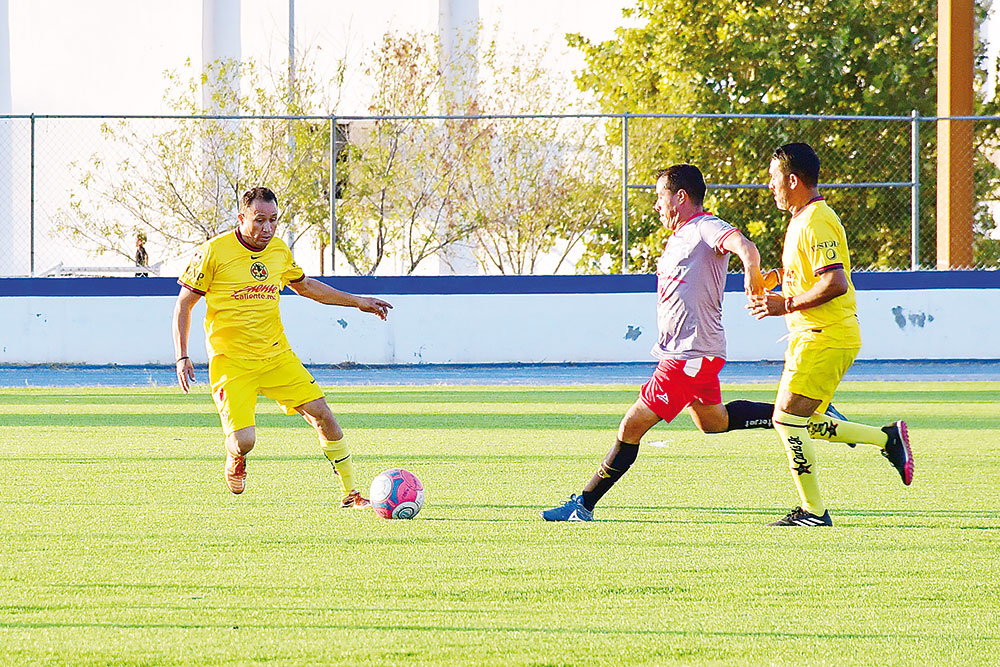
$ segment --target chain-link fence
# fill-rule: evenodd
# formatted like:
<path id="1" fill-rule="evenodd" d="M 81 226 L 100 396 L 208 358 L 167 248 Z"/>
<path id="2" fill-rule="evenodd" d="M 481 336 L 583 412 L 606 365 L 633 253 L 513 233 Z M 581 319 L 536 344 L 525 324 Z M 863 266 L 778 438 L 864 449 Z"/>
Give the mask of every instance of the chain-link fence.
<path id="1" fill-rule="evenodd" d="M 266 184 L 277 192 L 283 213 L 282 233 L 309 274 L 602 273 L 651 272 L 666 236 L 653 210 L 652 179 L 658 168 L 683 161 L 699 165 L 710 184 L 706 207 L 740 227 L 759 246 L 765 266 L 777 266 L 788 214 L 775 208 L 766 186 L 768 162 L 774 147 L 795 140 L 812 144 L 821 158 L 821 190 L 845 223 L 855 270 L 1000 268 L 1000 118 L 970 117 L 949 122 L 963 131 L 949 138 L 947 172 L 938 163 L 938 135 L 948 122 L 936 118 L 685 114 L 571 114 L 456 117 L 160 117 L 0 116 L 0 275 L 178 275 L 194 245 L 235 225 L 238 194 L 253 185 Z M 947 189 L 939 203 L 939 182 Z"/>

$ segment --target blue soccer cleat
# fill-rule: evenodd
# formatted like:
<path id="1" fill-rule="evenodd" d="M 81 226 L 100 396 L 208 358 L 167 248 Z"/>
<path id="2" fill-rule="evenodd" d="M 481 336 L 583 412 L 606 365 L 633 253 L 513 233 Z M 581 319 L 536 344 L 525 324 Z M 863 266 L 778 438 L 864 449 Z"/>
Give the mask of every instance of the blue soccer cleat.
<path id="1" fill-rule="evenodd" d="M 825 414 L 827 415 L 843 421 L 847 421 L 847 418 L 834 407 L 831 402 L 827 407 Z"/>
<path id="2" fill-rule="evenodd" d="M 589 521 L 593 520 L 593 511 L 585 508 L 581 496 L 572 495 L 569 500 L 565 504 L 541 512 L 542 518 L 547 521 Z"/>
<path id="3" fill-rule="evenodd" d="M 831 402 L 828 406 L 825 412 L 825 415 L 832 417 L 841 421 L 849 421 L 846 417 L 835 408 Z M 852 448 L 856 447 L 856 443 L 844 443 L 848 446 Z"/>

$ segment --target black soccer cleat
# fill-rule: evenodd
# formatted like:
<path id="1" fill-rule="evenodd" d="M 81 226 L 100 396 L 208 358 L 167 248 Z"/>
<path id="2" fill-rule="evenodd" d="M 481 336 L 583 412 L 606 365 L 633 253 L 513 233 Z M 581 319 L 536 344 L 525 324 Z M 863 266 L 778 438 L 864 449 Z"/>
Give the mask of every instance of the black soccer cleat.
<path id="1" fill-rule="evenodd" d="M 829 511 L 825 511 L 823 516 L 818 516 L 805 511 L 801 507 L 797 507 L 784 517 L 776 521 L 768 523 L 769 526 L 799 526 L 808 527 L 833 526 Z"/>
<path id="2" fill-rule="evenodd" d="M 849 421 L 846 417 L 835 408 L 832 403 L 830 403 L 824 413 L 827 416 L 829 416 L 841 421 Z M 855 448 L 857 443 L 845 443 L 848 447 Z"/>
<path id="3" fill-rule="evenodd" d="M 888 441 L 881 454 L 888 459 L 899 473 L 904 485 L 910 485 L 913 479 L 914 467 L 909 441 L 906 422 L 901 420 L 880 429 L 888 435 Z"/>

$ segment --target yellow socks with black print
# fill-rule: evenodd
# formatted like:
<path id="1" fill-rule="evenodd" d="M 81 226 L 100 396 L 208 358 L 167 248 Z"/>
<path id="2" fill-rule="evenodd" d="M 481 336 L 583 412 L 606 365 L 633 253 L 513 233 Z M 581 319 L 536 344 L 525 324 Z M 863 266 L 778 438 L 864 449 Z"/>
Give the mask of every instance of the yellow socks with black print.
<path id="1" fill-rule="evenodd" d="M 356 488 L 355 473 L 350 450 L 345 438 L 335 441 L 328 441 L 320 438 L 320 445 L 323 452 L 333 467 L 341 482 L 345 495 Z"/>
<path id="2" fill-rule="evenodd" d="M 780 437 L 785 449 L 794 481 L 798 490 L 802 509 L 817 516 L 822 516 L 826 510 L 821 497 L 817 476 L 815 449 L 808 430 L 809 418 L 787 413 L 776 409 L 774 413 L 774 428 Z"/>
<path id="3" fill-rule="evenodd" d="M 808 427 L 810 435 L 815 438 L 834 442 L 870 444 L 884 449 L 888 440 L 888 436 L 881 428 L 837 419 L 824 414 L 815 414 L 809 420 Z"/>

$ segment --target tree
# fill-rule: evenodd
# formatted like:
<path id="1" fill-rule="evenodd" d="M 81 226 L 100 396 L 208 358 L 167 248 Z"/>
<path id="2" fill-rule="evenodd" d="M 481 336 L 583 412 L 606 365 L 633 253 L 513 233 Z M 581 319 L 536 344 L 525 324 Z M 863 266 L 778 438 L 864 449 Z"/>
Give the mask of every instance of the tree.
<path id="1" fill-rule="evenodd" d="M 423 261 L 457 242 L 475 240 L 479 262 L 488 272 L 521 273 L 537 271 L 541 255 L 557 249 L 556 271 L 583 236 L 610 215 L 605 184 L 609 165 L 595 125 L 559 119 L 487 118 L 415 119 L 445 107 L 455 115 L 484 116 L 563 112 L 571 94 L 543 64 L 544 52 L 515 47 L 504 52 L 481 30 L 476 42 L 481 44 L 475 73 L 464 71 L 465 78 L 476 81 L 476 97 L 457 109 L 443 73 L 439 43 L 434 35 L 386 33 L 366 71 L 377 91 L 369 108 L 375 119 L 352 123 L 344 199 L 337 212 L 345 237 L 342 247 L 349 263 L 359 273 L 373 273 L 385 258 L 395 253 L 405 274 L 413 273 Z M 452 66 L 462 71 L 463 62 Z"/>
<path id="2" fill-rule="evenodd" d="M 135 232 L 145 233 L 159 258 L 168 259 L 188 253 L 192 247 L 232 227 L 241 193 L 253 185 L 267 183 L 279 196 L 284 221 L 293 229 L 292 245 L 311 230 L 321 245 L 328 242 L 329 123 L 324 120 L 247 120 L 183 118 L 146 124 L 130 119 L 101 125 L 105 146 L 85 164 L 70 165 L 79 175 L 80 189 L 71 193 L 68 207 L 57 212 L 58 230 L 97 255 L 108 253 L 132 258 Z M 189 60 L 186 72 L 168 72 L 165 99 L 170 109 L 177 115 L 266 116 L 297 116 L 316 112 L 325 102 L 324 94 L 338 87 L 316 79 L 306 57 L 296 73 L 294 90 L 251 62 L 220 61 L 197 73 Z M 214 81 L 210 103 L 202 103 L 202 86 Z M 243 90 L 229 83 L 242 79 Z"/>
<path id="3" fill-rule="evenodd" d="M 537 272 L 545 255 L 554 273 L 559 270 L 575 247 L 593 230 L 617 218 L 615 193 L 608 188 L 613 170 L 611 154 L 603 140 L 600 124 L 588 118 L 488 118 L 478 122 L 486 138 L 467 162 L 467 176 L 463 206 L 466 216 L 479 222 L 476 233 L 482 266 L 488 271 L 519 274 Z M 552 116 L 565 113 L 577 102 L 568 82 L 562 80 L 545 67 L 549 48 L 535 48 L 522 44 L 501 53 L 495 41 L 486 40 L 480 56 L 477 106 L 485 113 L 522 116 L 532 114 Z"/>
<path id="4" fill-rule="evenodd" d="M 217 62 L 205 72 L 170 73 L 166 101 L 179 118 L 144 125 L 130 119 L 102 126 L 106 145 L 85 164 L 74 164 L 81 185 L 59 215 L 61 231 L 94 252 L 131 257 L 135 231 L 146 233 L 151 254 L 159 260 L 178 256 L 232 226 L 240 194 L 251 184 L 267 183 L 277 192 L 293 246 L 308 234 L 323 257 L 330 242 L 329 216 L 332 196 L 338 196 L 336 250 L 356 274 L 372 275 L 390 263 L 408 275 L 428 260 L 459 241 L 477 241 L 478 259 L 487 270 L 514 273 L 537 271 L 540 257 L 554 252 L 556 271 L 590 231 L 614 217 L 615 196 L 606 187 L 611 167 L 597 124 L 562 120 L 430 117 L 443 107 L 467 116 L 564 111 L 570 93 L 544 65 L 544 52 L 520 48 L 502 54 L 495 41 L 481 38 L 478 97 L 456 110 L 441 65 L 440 47 L 435 35 L 387 33 L 359 68 L 373 87 L 368 119 L 345 119 L 347 145 L 337 153 L 337 193 L 329 192 L 333 93 L 340 90 L 348 65 L 341 60 L 333 81 L 320 81 L 308 58 L 301 58 L 293 87 L 251 62 Z M 203 85 L 236 80 L 238 74 L 242 87 L 215 85 L 211 101 L 202 102 Z M 258 116 L 306 116 L 294 120 Z"/>
<path id="5" fill-rule="evenodd" d="M 618 112 L 888 115 L 935 115 L 937 4 L 920 0 L 794 0 L 790 2 L 754 2 L 692 3 L 681 0 L 639 0 L 622 14 L 636 25 L 617 29 L 615 39 L 596 44 L 577 34 L 567 39 L 584 53 L 589 68 L 578 75 L 578 85 L 596 94 L 604 110 Z M 629 164 L 634 181 L 650 182 L 657 167 L 686 160 L 701 166 L 709 182 L 724 184 L 766 183 L 767 162 L 774 148 L 789 141 L 807 141 L 817 149 L 823 164 L 821 179 L 829 183 L 909 181 L 910 129 L 908 123 L 858 120 L 789 120 L 763 119 L 631 119 Z M 828 189 L 825 193 L 847 226 L 855 267 L 908 268 L 910 243 L 909 188 Z M 710 190 L 707 206 L 742 227 L 759 246 L 765 265 L 777 265 L 786 221 L 764 190 Z M 652 271 L 664 237 L 645 197 L 631 207 L 630 269 Z M 934 257 L 933 233 L 935 217 L 933 202 L 935 131 L 926 124 L 921 134 L 922 231 L 920 241 L 924 260 Z M 620 230 L 609 224 L 586 246 L 591 259 L 620 252 Z M 979 2 L 978 21 L 986 15 L 983 2 Z M 612 135 L 621 131 L 617 122 L 609 129 Z"/>
<path id="6" fill-rule="evenodd" d="M 338 246 L 356 273 L 372 274 L 388 256 L 396 255 L 405 274 L 413 273 L 422 262 L 452 244 L 475 234 L 475 222 L 455 215 L 462 166 L 481 138 L 473 121 L 439 121 L 427 119 L 445 94 L 444 80 L 438 64 L 438 45 L 434 35 L 413 33 L 401 34 L 387 32 L 364 71 L 376 89 L 368 111 L 374 115 L 371 120 L 351 123 L 343 202 L 338 211 Z"/>

